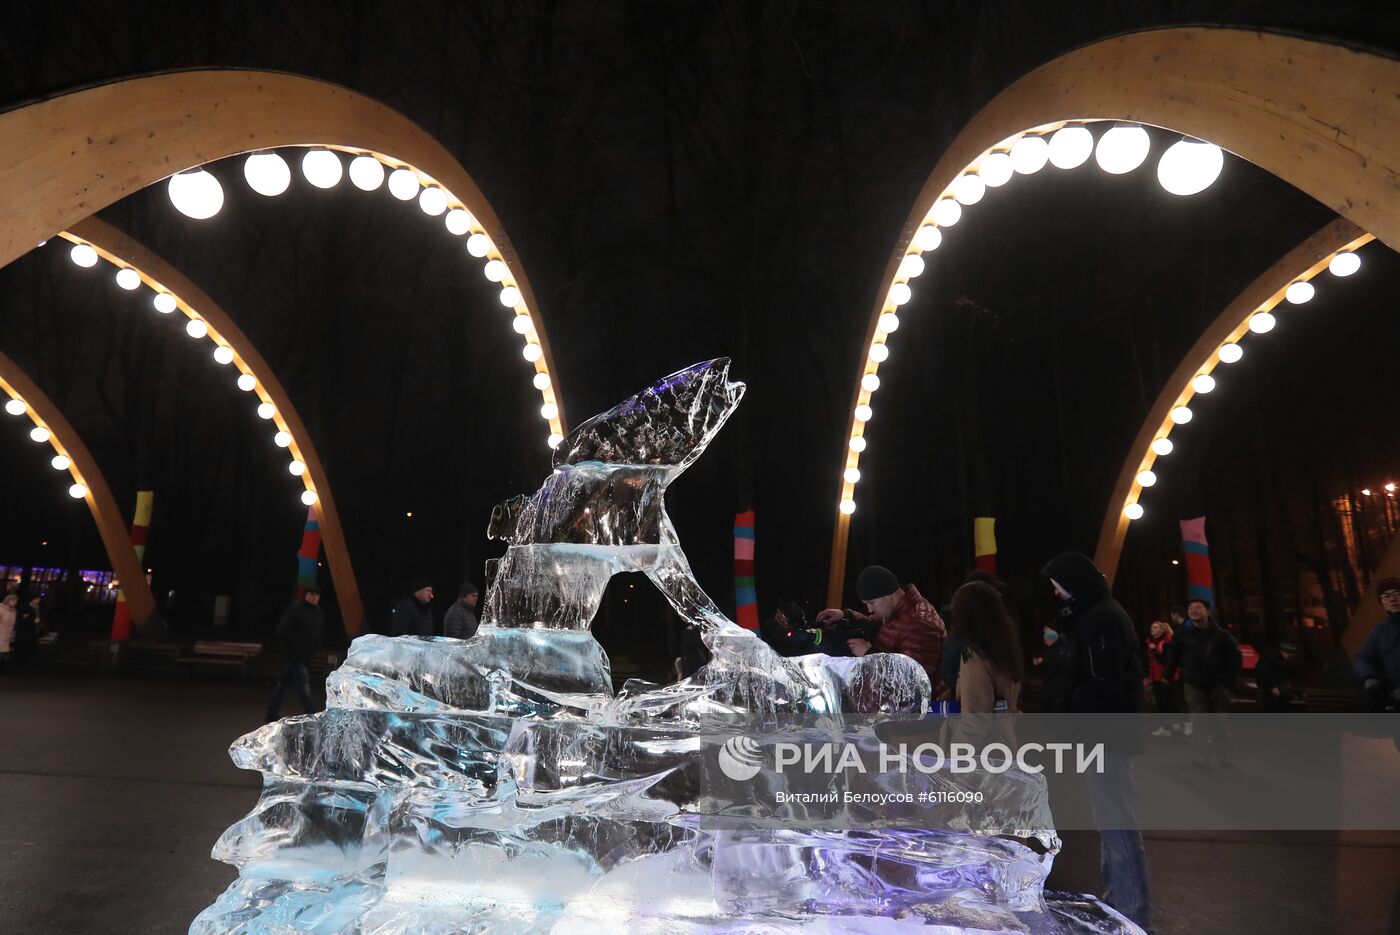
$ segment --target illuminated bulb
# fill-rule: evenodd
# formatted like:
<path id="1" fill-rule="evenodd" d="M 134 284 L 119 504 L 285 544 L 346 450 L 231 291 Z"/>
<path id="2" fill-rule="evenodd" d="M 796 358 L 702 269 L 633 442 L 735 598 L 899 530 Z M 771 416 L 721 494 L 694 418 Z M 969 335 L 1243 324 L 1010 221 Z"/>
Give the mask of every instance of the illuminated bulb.
<path id="1" fill-rule="evenodd" d="M 1157 175 L 1160 185 L 1169 193 L 1180 196 L 1194 195 L 1208 188 L 1219 176 L 1223 167 L 1223 151 L 1216 145 L 1196 140 L 1181 140 L 1169 147 L 1158 162 Z"/>
<path id="2" fill-rule="evenodd" d="M 900 306 L 907 303 L 912 296 L 912 291 L 907 283 L 896 283 L 891 286 L 888 298 L 891 305 Z"/>
<path id="3" fill-rule="evenodd" d="M 1237 362 L 1243 357 L 1243 350 L 1239 345 L 1232 343 L 1228 343 L 1220 347 L 1218 354 L 1219 358 L 1222 362 L 1227 364 Z"/>
<path id="4" fill-rule="evenodd" d="M 551 385 L 551 379 L 548 373 L 541 372 L 536 373 L 532 381 L 534 386 L 537 390 L 543 390 L 547 388 Z"/>
<path id="5" fill-rule="evenodd" d="M 274 442 L 278 447 L 285 448 L 290 447 L 292 440 L 292 436 L 288 433 L 284 431 L 279 431 L 274 436 Z"/>
<path id="6" fill-rule="evenodd" d="M 883 363 L 888 359 L 889 351 L 887 345 L 880 343 L 876 343 L 871 346 L 869 356 L 871 360 L 877 363 Z"/>
<path id="7" fill-rule="evenodd" d="M 1159 456 L 1165 456 L 1170 454 L 1174 450 L 1174 445 L 1168 438 L 1162 437 L 1154 440 L 1151 445 L 1152 451 Z"/>
<path id="8" fill-rule="evenodd" d="M 514 286 L 507 286 L 500 291 L 499 300 L 502 305 L 508 308 L 513 308 L 519 305 L 522 301 L 522 296 L 518 288 Z"/>
<path id="9" fill-rule="evenodd" d="M 309 183 L 320 189 L 330 189 L 340 182 L 343 174 L 343 167 L 337 154 L 331 150 L 318 149 L 308 151 L 303 157 L 301 164 L 302 173 Z"/>
<path id="10" fill-rule="evenodd" d="M 953 185 L 953 193 L 955 200 L 964 205 L 972 205 L 978 203 L 985 196 L 986 184 L 979 175 L 967 174 L 959 177 Z"/>
<path id="11" fill-rule="evenodd" d="M 288 470 L 291 475 L 296 476 L 302 476 L 306 471 L 306 467 L 305 463 L 299 460 L 292 460 L 288 465 Z"/>
<path id="12" fill-rule="evenodd" d="M 1261 312 L 1252 316 L 1249 322 L 1249 329 L 1253 332 L 1259 334 L 1263 334 L 1273 330 L 1277 322 L 1275 316 L 1268 312 Z"/>
<path id="13" fill-rule="evenodd" d="M 245 373 L 240 375 L 237 381 L 237 385 L 240 390 L 247 392 L 252 391 L 256 386 L 256 378 L 251 374 Z"/>
<path id="14" fill-rule="evenodd" d="M 529 332 L 532 328 L 531 318 L 527 315 L 516 315 L 512 323 L 513 330 L 517 333 L 523 335 Z"/>
<path id="15" fill-rule="evenodd" d="M 885 313 L 880 316 L 877 328 L 878 331 L 887 334 L 892 333 L 897 330 L 899 323 L 898 316 L 892 313 Z"/>
<path id="16" fill-rule="evenodd" d="M 168 196 L 176 209 L 188 217 L 199 220 L 211 218 L 219 212 L 224 201 L 224 195 L 221 185 L 215 177 L 206 171 L 200 169 L 195 171 L 178 173 L 170 177 L 167 188 Z"/>
<path id="17" fill-rule="evenodd" d="M 30 431 L 29 436 L 31 440 L 37 443 L 43 443 L 49 441 L 51 434 L 49 430 L 43 427 L 36 426 Z"/>
<path id="18" fill-rule="evenodd" d="M 950 198 L 941 198 L 933 206 L 930 215 L 937 224 L 943 227 L 950 227 L 956 224 L 960 218 L 962 213 L 961 205 L 955 200 Z"/>
<path id="19" fill-rule="evenodd" d="M 533 363 L 541 359 L 542 355 L 542 348 L 537 344 L 530 343 L 525 345 L 522 351 L 522 355 L 526 361 Z"/>
<path id="20" fill-rule="evenodd" d="M 88 490 L 82 483 L 74 483 L 68 490 L 69 495 L 74 499 L 82 499 L 87 496 Z"/>
<path id="21" fill-rule="evenodd" d="M 914 245 L 922 251 L 927 252 L 937 249 L 942 240 L 942 234 L 937 226 L 927 224 L 920 227 L 914 238 Z"/>
<path id="22" fill-rule="evenodd" d="M 59 454 L 53 457 L 50 462 L 53 469 L 60 471 L 67 471 L 71 466 L 71 461 L 67 456 Z"/>
<path id="23" fill-rule="evenodd" d="M 139 274 L 136 270 L 129 268 L 123 268 L 118 270 L 115 276 L 115 280 L 118 286 L 123 289 L 129 291 L 137 289 L 141 284 L 141 279 Z"/>
<path id="24" fill-rule="evenodd" d="M 258 416 L 265 420 L 270 420 L 275 416 L 276 410 L 274 405 L 269 402 L 263 402 L 258 406 L 257 411 Z"/>
<path id="25" fill-rule="evenodd" d="M 863 390 L 872 393 L 878 390 L 880 383 L 880 378 L 875 373 L 867 373 L 862 378 L 861 385 Z"/>
<path id="26" fill-rule="evenodd" d="M 855 502 L 850 499 L 843 499 L 840 503 L 839 507 L 841 512 L 846 515 L 850 515 L 854 513 L 856 506 Z"/>
<path id="27" fill-rule="evenodd" d="M 507 275 L 508 269 L 505 263 L 499 259 L 491 259 L 484 266 L 484 274 L 487 279 L 492 282 L 501 282 Z"/>
<path id="28" fill-rule="evenodd" d="M 868 405 L 863 404 L 855 407 L 854 413 L 854 417 L 857 422 L 867 422 L 873 417 L 873 409 Z"/>
<path id="29" fill-rule="evenodd" d="M 97 252 L 91 245 L 85 244 L 75 244 L 70 251 L 70 257 L 73 263 L 81 267 L 88 268 L 93 266 L 98 262 L 99 256 Z"/>
<path id="30" fill-rule="evenodd" d="M 26 404 L 21 399 L 11 399 L 6 402 L 5 407 L 6 412 L 13 416 L 25 415 L 27 408 Z"/>
<path id="31" fill-rule="evenodd" d="M 1073 169 L 1083 164 L 1090 156 L 1094 147 L 1093 134 L 1084 126 L 1066 126 L 1055 132 L 1051 137 L 1049 143 L 1049 162 L 1059 169 Z"/>
<path id="32" fill-rule="evenodd" d="M 171 293 L 163 292 L 157 292 L 153 299 L 153 305 L 157 312 L 164 314 L 168 314 L 175 311 L 178 304 L 176 298 Z"/>
<path id="33" fill-rule="evenodd" d="M 1178 425 L 1183 425 L 1190 422 L 1193 416 L 1192 410 L 1188 407 L 1180 406 L 1172 409 L 1170 413 L 1170 418 L 1172 422 Z"/>
<path id="34" fill-rule="evenodd" d="M 563 442 L 563 436 L 558 433 L 551 433 L 547 439 L 548 446 L 552 449 L 556 448 Z"/>
<path id="35" fill-rule="evenodd" d="M 449 199 L 447 194 L 443 189 L 436 187 L 426 187 L 419 196 L 419 206 L 424 213 L 430 216 L 439 216 L 447 209 Z"/>
<path id="36" fill-rule="evenodd" d="M 278 196 L 288 189 L 291 179 L 291 171 L 285 160 L 277 153 L 254 153 L 245 160 L 243 169 L 246 182 L 258 194 L 270 197 Z"/>
<path id="37" fill-rule="evenodd" d="M 867 444 L 865 439 L 861 436 L 855 436 L 850 439 L 849 446 L 850 450 L 860 453 L 866 450 Z"/>
<path id="38" fill-rule="evenodd" d="M 417 176 L 411 169 L 400 167 L 389 174 L 388 181 L 388 187 L 392 196 L 401 201 L 409 201 L 418 196 L 419 184 Z"/>
<path id="39" fill-rule="evenodd" d="M 540 408 L 540 415 L 544 420 L 551 421 L 557 418 L 558 414 L 558 408 L 556 404 L 546 402 Z"/>
<path id="40" fill-rule="evenodd" d="M 371 155 L 363 154 L 355 157 L 350 163 L 348 173 L 351 181 L 358 189 L 365 191 L 375 191 L 383 184 L 385 177 L 385 169 L 382 163 Z"/>
<path id="41" fill-rule="evenodd" d="M 1045 166 L 1049 158 L 1049 143 L 1043 136 L 1026 136 L 1017 141 L 1012 147 L 1009 155 L 1014 171 L 1021 174 L 1033 174 Z"/>
<path id="42" fill-rule="evenodd" d="M 855 467 L 851 467 L 846 469 L 843 476 L 846 483 L 852 484 L 856 484 L 860 481 L 861 473 L 859 469 Z"/>
<path id="43" fill-rule="evenodd" d="M 1099 139 L 1094 152 L 1095 159 L 1100 168 L 1110 174 L 1124 174 L 1137 168 L 1147 159 L 1151 143 L 1149 135 L 1143 127 L 1135 125 L 1120 125 L 1109 128 Z"/>
<path id="44" fill-rule="evenodd" d="M 1291 284 L 1285 292 L 1285 297 L 1291 304 L 1302 304 L 1307 302 L 1315 296 L 1315 287 L 1308 281 L 1299 281 Z"/>
<path id="45" fill-rule="evenodd" d="M 460 236 L 466 234 L 474 223 L 474 219 L 469 212 L 462 208 L 454 208 L 448 212 L 445 218 L 445 225 L 449 233 Z"/>
<path id="46" fill-rule="evenodd" d="M 1124 510 L 1124 515 L 1130 520 L 1139 520 L 1144 514 L 1144 509 L 1139 503 L 1131 503 L 1126 506 Z"/>
<path id="47" fill-rule="evenodd" d="M 492 244 L 490 238 L 484 233 L 476 233 L 468 237 L 466 244 L 467 251 L 471 256 L 479 258 L 484 257 L 490 252 Z"/>
<path id="48" fill-rule="evenodd" d="M 229 347 L 225 345 L 217 347 L 213 353 L 213 357 L 216 362 L 222 365 L 226 365 L 232 363 L 234 356 L 233 350 Z"/>
<path id="49" fill-rule="evenodd" d="M 1201 374 L 1194 378 L 1192 382 L 1192 386 L 1195 392 L 1201 394 L 1207 394 L 1213 391 L 1216 387 L 1216 382 L 1214 378 L 1207 374 Z"/>
<path id="50" fill-rule="evenodd" d="M 317 496 L 315 492 L 310 490 L 305 490 L 301 496 L 301 502 L 305 505 L 309 506 L 314 505 L 317 501 Z"/>
<path id="51" fill-rule="evenodd" d="M 1329 263 L 1328 268 L 1331 273 L 1339 277 L 1350 276 L 1360 268 L 1361 262 L 1359 256 L 1352 252 L 1343 252 L 1335 255 Z"/>
<path id="52" fill-rule="evenodd" d="M 198 339 L 205 337 L 208 332 L 207 324 L 201 320 L 197 319 L 191 319 L 187 324 L 185 329 L 188 335 L 193 338 Z"/>
<path id="53" fill-rule="evenodd" d="M 916 278 L 924 272 L 926 265 L 922 257 L 914 252 L 905 256 L 898 267 L 897 276 L 904 279 L 911 279 Z M 936 232 L 938 228 L 931 228 Z"/>
<path id="54" fill-rule="evenodd" d="M 1139 473 L 1136 478 L 1137 483 L 1142 487 L 1146 488 L 1154 486 L 1157 481 L 1157 477 L 1155 473 L 1150 470 L 1144 470 Z"/>
<path id="55" fill-rule="evenodd" d="M 994 152 L 986 156 L 979 165 L 978 174 L 987 187 L 999 187 L 1010 180 L 1014 171 L 1012 160 L 1008 154 L 1000 152 Z"/>

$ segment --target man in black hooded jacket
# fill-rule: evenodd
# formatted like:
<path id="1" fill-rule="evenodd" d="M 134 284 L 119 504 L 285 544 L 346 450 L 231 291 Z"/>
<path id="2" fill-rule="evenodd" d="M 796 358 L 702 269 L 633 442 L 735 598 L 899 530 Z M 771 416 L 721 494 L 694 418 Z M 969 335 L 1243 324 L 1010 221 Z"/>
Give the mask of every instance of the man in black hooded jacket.
<path id="1" fill-rule="evenodd" d="M 1112 596 L 1107 580 L 1086 555 L 1068 551 L 1053 558 L 1043 569 L 1063 604 L 1062 618 L 1069 632 L 1070 654 L 1063 677 L 1063 711 L 1084 713 L 1133 714 L 1140 709 L 1143 673 L 1136 634 L 1129 615 Z M 1140 751 L 1140 731 L 1130 730 L 1127 738 L 1108 748 L 1102 773 L 1086 773 L 1090 801 L 1101 838 L 1101 877 L 1105 902 L 1149 932 L 1151 919 L 1146 855 L 1136 820 L 1131 755 Z"/>

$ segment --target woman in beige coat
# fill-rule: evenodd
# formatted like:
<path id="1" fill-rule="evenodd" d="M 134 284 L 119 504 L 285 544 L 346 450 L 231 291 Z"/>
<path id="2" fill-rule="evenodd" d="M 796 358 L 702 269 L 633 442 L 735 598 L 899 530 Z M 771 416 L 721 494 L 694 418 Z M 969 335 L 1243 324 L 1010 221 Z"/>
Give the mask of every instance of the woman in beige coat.
<path id="1" fill-rule="evenodd" d="M 957 686 L 957 696 L 962 714 L 984 714 L 1019 711 L 1021 686 L 1024 676 L 1024 661 L 1015 625 L 998 590 L 983 581 L 972 581 L 959 588 L 952 598 L 952 616 L 964 645 Z"/>

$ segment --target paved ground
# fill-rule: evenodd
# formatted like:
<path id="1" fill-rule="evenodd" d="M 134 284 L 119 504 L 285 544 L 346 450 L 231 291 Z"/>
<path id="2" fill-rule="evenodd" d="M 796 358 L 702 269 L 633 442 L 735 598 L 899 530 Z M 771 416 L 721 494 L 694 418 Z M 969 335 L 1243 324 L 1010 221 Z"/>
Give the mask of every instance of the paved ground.
<path id="1" fill-rule="evenodd" d="M 191 918 L 233 880 L 233 871 L 208 857 L 214 839 L 254 804 L 259 778 L 231 767 L 225 749 L 241 733 L 258 726 L 266 687 L 238 683 L 49 677 L 0 679 L 0 931 L 9 935 L 36 933 L 185 933 Z M 1400 834 L 1270 834 L 1148 837 L 1158 935 L 1288 933 L 1368 935 L 1400 932 Z M 1093 891 L 1097 885 L 1097 845 L 1093 833 L 1067 834 L 1051 880 L 1055 888 Z"/>

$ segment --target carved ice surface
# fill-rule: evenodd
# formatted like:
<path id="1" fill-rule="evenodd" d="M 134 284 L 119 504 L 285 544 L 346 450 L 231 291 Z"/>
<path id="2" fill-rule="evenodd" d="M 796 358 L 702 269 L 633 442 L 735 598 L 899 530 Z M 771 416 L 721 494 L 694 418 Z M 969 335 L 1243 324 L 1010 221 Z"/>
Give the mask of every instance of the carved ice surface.
<path id="1" fill-rule="evenodd" d="M 998 777 L 874 771 L 851 776 L 845 787 L 856 793 L 983 790 L 988 806 L 931 829 L 918 810 L 850 805 L 835 812 L 773 803 L 775 792 L 821 792 L 830 777 L 762 769 L 745 782 L 730 777 L 717 750 L 739 740 L 758 753 L 778 742 L 839 740 L 866 753 L 877 748 L 875 720 L 925 712 L 931 689 L 921 667 L 902 655 L 781 657 L 725 617 L 695 580 L 664 507 L 665 488 L 697 458 L 743 397 L 722 358 L 681 370 L 575 429 L 555 451 L 554 471 L 534 494 L 505 502 L 493 514 L 490 533 L 509 543 L 490 580 L 480 631 L 471 639 L 362 636 L 327 682 L 328 710 L 267 725 L 237 740 L 230 752 L 237 766 L 263 772 L 265 788 L 253 812 L 221 835 L 213 856 L 237 867 L 241 876 L 191 924 L 191 933 L 366 935 L 577 933 L 842 933 L 927 932 L 1134 933 L 1138 929 L 1090 897 L 1045 894 L 1043 884 L 1057 848 L 1041 777 L 1018 772 Z M 699 626 L 713 660 L 689 679 L 664 687 L 633 680 L 614 694 L 608 660 L 588 630 L 610 577 L 625 570 L 647 574 L 683 618 Z"/>

